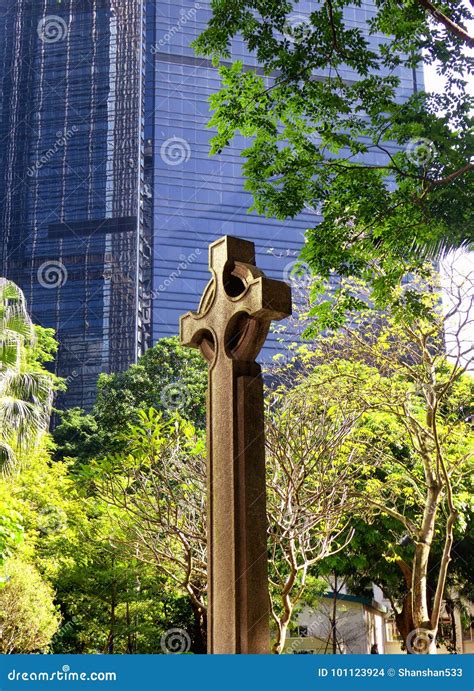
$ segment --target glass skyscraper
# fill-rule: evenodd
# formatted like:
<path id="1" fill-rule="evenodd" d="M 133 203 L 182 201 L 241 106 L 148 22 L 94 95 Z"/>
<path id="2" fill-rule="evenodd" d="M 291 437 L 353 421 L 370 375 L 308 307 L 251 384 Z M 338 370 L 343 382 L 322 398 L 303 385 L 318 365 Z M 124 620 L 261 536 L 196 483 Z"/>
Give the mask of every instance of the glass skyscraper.
<path id="1" fill-rule="evenodd" d="M 107 0 L 3 0 L 1 4 L 1 31 L 0 204 L 0 224 L 2 239 L 2 273 L 18 283 L 25 293 L 34 321 L 56 329 L 60 347 L 56 371 L 68 380 L 67 404 L 91 408 L 99 373 L 125 369 L 149 343 L 149 318 L 143 296 L 150 295 L 151 220 L 145 218 L 145 144 L 144 140 L 145 16 L 143 2 Z"/>
<path id="2" fill-rule="evenodd" d="M 210 16 L 209 2 L 186 0 L 0 0 L 0 231 L 2 243 L 0 273 L 18 283 L 25 292 L 34 321 L 55 329 L 61 345 L 56 370 L 69 383 L 60 405 L 92 407 L 98 374 L 126 369 L 153 341 L 177 333 L 179 315 L 196 307 L 207 278 L 207 245 L 222 234 L 232 234 L 256 241 L 259 265 L 273 277 L 284 278 L 286 268 L 296 260 L 305 229 L 318 221 L 313 210 L 286 224 L 246 213 L 252 201 L 243 190 L 240 152 L 243 143 L 238 141 L 220 156 L 209 159 L 208 98 L 219 86 L 219 76 L 208 60 L 197 58 L 189 44 L 205 27 Z M 346 19 L 359 25 L 367 21 L 375 10 L 369 1 L 351 9 Z M 412 93 L 423 77 L 403 69 L 400 98 Z M 316 3 L 302 1 L 295 11 L 298 22 L 315 7 Z M 254 61 L 235 43 L 235 55 L 252 67 Z"/>

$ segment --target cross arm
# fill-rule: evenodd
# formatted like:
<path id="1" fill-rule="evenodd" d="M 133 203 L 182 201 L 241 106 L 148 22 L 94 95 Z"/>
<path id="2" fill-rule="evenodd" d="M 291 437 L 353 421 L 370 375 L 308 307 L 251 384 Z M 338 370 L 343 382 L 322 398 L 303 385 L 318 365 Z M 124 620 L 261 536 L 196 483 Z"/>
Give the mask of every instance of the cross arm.
<path id="1" fill-rule="evenodd" d="M 291 315 L 292 311 L 292 307 L 291 290 L 290 286 L 283 282 L 262 276 L 254 281 L 249 287 L 249 314 L 253 317 L 268 320 L 280 320 Z"/>

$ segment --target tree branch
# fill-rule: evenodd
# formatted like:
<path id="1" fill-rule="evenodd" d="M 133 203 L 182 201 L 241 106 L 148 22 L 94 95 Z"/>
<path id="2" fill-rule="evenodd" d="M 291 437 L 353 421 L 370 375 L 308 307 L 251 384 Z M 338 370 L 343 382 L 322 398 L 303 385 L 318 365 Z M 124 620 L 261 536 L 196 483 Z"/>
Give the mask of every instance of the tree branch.
<path id="1" fill-rule="evenodd" d="M 438 9 L 428 0 L 416 0 L 434 19 L 440 23 L 451 33 L 470 47 L 474 48 L 474 37 L 470 36 L 468 32 L 449 18 Z"/>
<path id="2" fill-rule="evenodd" d="M 463 166 L 445 177 L 438 180 L 432 181 L 430 187 L 434 187 L 444 185 L 450 183 L 467 172 L 474 170 L 474 163 L 468 163 Z"/>

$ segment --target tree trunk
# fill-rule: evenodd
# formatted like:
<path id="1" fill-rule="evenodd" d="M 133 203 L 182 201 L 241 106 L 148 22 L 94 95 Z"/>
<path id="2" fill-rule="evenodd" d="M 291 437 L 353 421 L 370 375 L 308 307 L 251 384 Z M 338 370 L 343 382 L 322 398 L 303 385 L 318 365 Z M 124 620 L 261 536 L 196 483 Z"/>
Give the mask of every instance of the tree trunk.
<path id="1" fill-rule="evenodd" d="M 193 618 L 194 620 L 192 642 L 193 640 L 192 651 L 196 654 L 207 654 L 207 614 L 206 610 L 199 606 L 193 601 L 191 601 L 191 605 L 193 612 Z"/>
<path id="2" fill-rule="evenodd" d="M 399 634 L 403 642 L 406 644 L 409 635 L 415 628 L 413 620 L 412 599 L 412 594 L 411 590 L 412 586 L 412 570 L 408 564 L 401 558 L 397 560 L 397 564 L 403 575 L 407 591 L 404 597 L 401 612 L 395 612 L 395 620 Z M 411 654 L 411 651 L 407 649 L 407 654 Z"/>
<path id="3" fill-rule="evenodd" d="M 291 546 L 291 552 L 293 556 L 293 567 L 288 576 L 281 594 L 281 599 L 283 607 L 283 614 L 277 622 L 278 626 L 278 636 L 272 648 L 274 654 L 281 654 L 285 646 L 286 637 L 291 619 L 294 605 L 289 597 L 296 580 L 297 572 L 294 557 L 295 550 L 293 540 Z M 303 576 L 302 583 L 304 580 Z"/>
<path id="4" fill-rule="evenodd" d="M 428 491 L 421 529 L 417 537 L 413 562 L 412 585 L 412 615 L 415 630 L 422 630 L 412 634 L 412 638 L 426 639 L 426 653 L 436 653 L 435 641 L 438 627 L 438 623 L 432 622 L 429 611 L 427 583 L 428 565 L 435 528 L 440 491 L 438 486 L 432 483 Z M 406 639 L 408 650 L 410 642 Z M 431 638 L 431 644 L 428 643 Z"/>
<path id="5" fill-rule="evenodd" d="M 404 642 L 406 643 L 410 633 L 414 630 L 415 627 L 413 622 L 412 611 L 412 603 L 411 594 L 410 592 L 405 595 L 401 611 L 395 614 L 395 620 L 399 634 Z M 411 654 L 411 650 L 407 649 L 407 654 Z"/>
<path id="6" fill-rule="evenodd" d="M 116 617 L 116 595 L 115 582 L 112 586 L 111 596 L 110 617 L 110 627 L 107 642 L 107 648 L 108 654 L 114 654 L 114 641 L 115 637 Z"/>
<path id="7" fill-rule="evenodd" d="M 274 654 L 282 654 L 285 646 L 286 638 L 293 611 L 293 607 L 288 594 L 282 594 L 282 600 L 284 608 L 284 612 L 278 623 L 278 636 L 272 648 Z"/>
<path id="8" fill-rule="evenodd" d="M 457 654 L 457 629 L 456 624 L 455 609 L 454 604 L 453 602 L 453 607 L 451 613 L 451 621 L 452 635 L 452 639 L 453 653 Z"/>
<path id="9" fill-rule="evenodd" d="M 286 636 L 288 631 L 288 627 L 291 619 L 291 612 L 289 616 L 286 615 L 280 620 L 278 628 L 278 636 L 272 648 L 274 654 L 282 654 L 285 646 Z"/>
<path id="10" fill-rule="evenodd" d="M 332 610 L 331 629 L 332 639 L 332 651 L 333 655 L 337 655 L 337 631 L 336 627 L 337 621 L 337 576 L 335 573 L 334 576 L 333 597 Z"/>
<path id="11" fill-rule="evenodd" d="M 126 613 L 127 635 L 127 654 L 134 654 L 133 638 L 132 634 L 131 627 L 130 606 L 128 601 L 126 604 Z"/>
<path id="12" fill-rule="evenodd" d="M 451 597 L 447 597 L 445 603 L 446 612 L 449 616 L 450 620 L 451 632 L 451 652 L 457 655 L 457 638 L 456 615 L 455 617 L 456 609 L 455 602 Z"/>

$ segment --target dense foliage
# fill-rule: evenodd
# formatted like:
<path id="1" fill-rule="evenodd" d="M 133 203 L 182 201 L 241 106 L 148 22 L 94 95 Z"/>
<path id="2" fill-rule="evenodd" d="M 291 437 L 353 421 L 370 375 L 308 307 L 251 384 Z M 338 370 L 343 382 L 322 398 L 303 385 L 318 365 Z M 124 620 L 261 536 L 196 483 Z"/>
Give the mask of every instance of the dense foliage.
<path id="1" fill-rule="evenodd" d="M 455 629 L 438 631 L 442 599 L 450 612 L 463 609 L 466 598 L 472 597 L 469 527 L 472 522 L 472 377 L 467 372 L 470 349 L 462 332 L 470 323 L 465 282 L 452 282 L 449 312 L 442 311 L 436 284 L 406 285 L 405 292 L 417 288 L 422 309 L 416 319 L 394 305 L 382 315 L 368 311 L 343 328 L 331 331 L 304 345 L 283 340 L 290 349 L 269 368 L 266 405 L 268 552 L 275 652 L 284 652 L 287 633 L 292 631 L 299 608 L 308 603 L 315 607 L 332 583 L 347 584 L 352 592 L 368 594 L 376 582 L 392 606 L 402 641 L 415 629 L 423 628 L 455 649 Z M 127 372 L 101 379 L 98 403 L 90 416 L 78 410 L 69 411 L 55 433 L 56 445 L 44 428 L 33 425 L 24 444 L 15 445 L 15 462 L 0 478 L 0 647 L 3 652 L 106 653 L 164 653 L 169 632 L 178 630 L 183 652 L 204 653 L 207 633 L 206 472 L 203 418 L 206 372 L 199 356 L 166 339 Z M 49 378 L 44 366 L 56 348 L 50 334 L 37 330 L 38 340 L 16 340 L 24 367 Z M 443 341 L 458 343 L 458 357 L 448 358 Z M 28 613 L 35 612 L 35 627 L 30 626 Z M 357 283 L 359 296 L 367 288 Z"/>
<path id="2" fill-rule="evenodd" d="M 473 154 L 472 99 L 465 87 L 472 70 L 472 61 L 465 49 L 474 42 L 464 27 L 472 14 L 464 0 L 452 0 L 437 8 L 426 0 L 400 3 L 378 0 L 366 26 L 353 24 L 351 0 L 323 0 L 307 19 L 298 14 L 298 3 L 286 0 L 212 0 L 213 15 L 206 30 L 195 43 L 198 53 L 213 57 L 220 66 L 222 89 L 211 98 L 213 114 L 210 124 L 217 132 L 212 141 L 212 152 L 219 155 L 238 133 L 247 139 L 243 170 L 256 212 L 281 219 L 293 218 L 304 211 L 314 215 L 302 256 L 322 282 L 315 289 L 323 295 L 331 275 L 363 278 L 371 284 L 372 297 L 379 306 L 397 299 L 396 289 L 405 275 L 421 268 L 424 260 L 473 240 Z M 409 73 L 424 64 L 435 67 L 444 86 L 442 93 L 425 93 L 420 83 L 414 94 L 404 96 L 400 69 Z M 238 35 L 257 62 L 258 69 L 233 60 L 232 45 Z M 360 297 L 346 286 L 337 296 L 345 310 L 358 306 Z"/>
<path id="3" fill-rule="evenodd" d="M 0 278 L 0 472 L 10 472 L 18 462 L 22 454 L 36 445 L 49 424 L 53 393 L 58 381 L 44 369 L 43 363 L 51 359 L 56 349 L 51 330 L 34 327 L 28 315 L 23 294 L 13 283 Z"/>
<path id="4" fill-rule="evenodd" d="M 101 376 L 98 383 L 98 394 L 96 403 L 91 414 L 84 414 L 80 409 L 70 409 L 61 413 L 61 424 L 55 428 L 54 438 L 57 445 L 56 458 L 70 457 L 82 462 L 123 447 L 123 432 L 129 424 L 139 420 L 141 411 L 147 411 L 151 408 L 162 411 L 169 419 L 176 411 L 200 428 L 205 426 L 205 395 L 207 384 L 207 367 L 197 351 L 179 347 L 177 338 L 169 338 L 161 340 L 125 372 Z"/>

